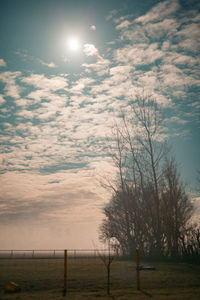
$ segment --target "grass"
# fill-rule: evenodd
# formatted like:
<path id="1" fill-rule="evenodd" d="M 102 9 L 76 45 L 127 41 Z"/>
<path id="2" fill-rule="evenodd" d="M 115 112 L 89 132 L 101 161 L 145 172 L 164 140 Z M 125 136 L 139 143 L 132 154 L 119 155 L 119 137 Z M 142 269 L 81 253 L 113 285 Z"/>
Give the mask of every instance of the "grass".
<path id="1" fill-rule="evenodd" d="M 153 298 L 155 300 L 161 299 L 162 300 L 168 299 L 179 300 L 195 300 L 200 299 L 200 266 L 195 264 L 158 262 L 150 263 L 157 269 L 154 271 L 140 271 L 141 287 L 141 291 L 136 291 L 136 275 L 134 262 L 128 261 L 121 261 L 115 260 L 111 266 L 111 297 L 106 296 L 106 269 L 102 261 L 98 258 L 77 258 L 68 260 L 68 282 L 67 280 L 68 291 L 66 299 L 72 300 L 88 300 L 99 299 L 130 300 L 128 299 L 140 300 Z M 62 295 L 63 281 L 63 259 L 0 259 L 0 299 L 5 300 L 11 299 L 16 300 L 34 300 L 39 299 L 50 300 L 65 299 Z M 23 290 L 18 294 L 4 294 L 3 288 L 8 281 L 13 281 L 19 284 Z"/>

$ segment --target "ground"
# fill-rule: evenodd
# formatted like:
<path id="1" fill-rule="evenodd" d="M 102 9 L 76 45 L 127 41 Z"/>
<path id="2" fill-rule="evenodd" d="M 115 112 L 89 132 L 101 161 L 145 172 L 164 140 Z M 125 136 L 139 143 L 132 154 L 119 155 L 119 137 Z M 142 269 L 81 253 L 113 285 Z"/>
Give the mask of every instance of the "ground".
<path id="1" fill-rule="evenodd" d="M 135 263 L 131 261 L 114 260 L 111 266 L 111 275 L 110 296 L 107 296 L 106 291 L 107 276 L 105 265 L 99 257 L 94 258 L 72 258 L 68 260 L 67 271 L 67 294 L 64 298 L 62 294 L 63 286 L 63 259 L 0 259 L 0 268 L 1 272 L 0 279 L 0 299 L 5 300 L 37 300 L 35 299 L 54 300 L 64 299 L 75 300 L 111 299 L 118 300 L 140 300 L 152 298 L 155 300 L 196 300 L 200 299 L 200 266 L 196 264 L 157 262 L 150 262 L 157 269 L 150 271 L 140 271 L 141 291 L 137 291 L 136 286 L 136 278 Z M 5 284 L 10 281 L 14 281 L 21 286 L 22 291 L 17 294 L 4 294 L 4 288 Z M 149 262 L 141 262 L 147 265 Z"/>

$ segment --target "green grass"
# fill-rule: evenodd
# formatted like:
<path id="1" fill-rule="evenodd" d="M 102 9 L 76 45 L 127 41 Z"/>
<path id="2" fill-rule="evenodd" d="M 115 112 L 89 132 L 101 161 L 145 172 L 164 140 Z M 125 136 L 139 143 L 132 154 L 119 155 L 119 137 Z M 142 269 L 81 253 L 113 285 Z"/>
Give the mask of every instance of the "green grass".
<path id="1" fill-rule="evenodd" d="M 111 266 L 111 297 L 106 296 L 106 269 L 102 261 L 98 258 L 68 259 L 68 288 L 67 299 L 85 300 L 88 299 L 112 299 L 119 300 L 140 299 L 140 300 L 153 298 L 155 300 L 161 299 L 188 300 L 200 300 L 200 266 L 195 264 L 150 262 L 157 269 L 154 271 L 140 271 L 141 291 L 136 291 L 136 280 L 135 263 L 130 261 L 114 261 Z M 62 295 L 63 281 L 63 259 L 0 259 L 0 299 L 4 300 L 9 299 L 17 300 L 42 299 L 47 300 L 64 299 Z M 20 294 L 4 294 L 3 288 L 8 281 L 13 281 L 19 284 L 22 290 Z"/>

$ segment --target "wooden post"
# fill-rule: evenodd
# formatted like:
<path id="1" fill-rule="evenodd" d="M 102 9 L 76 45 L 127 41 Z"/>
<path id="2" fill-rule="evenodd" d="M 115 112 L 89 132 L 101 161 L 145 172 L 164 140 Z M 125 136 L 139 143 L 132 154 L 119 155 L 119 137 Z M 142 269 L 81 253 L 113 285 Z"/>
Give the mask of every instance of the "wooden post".
<path id="1" fill-rule="evenodd" d="M 108 261 L 107 270 L 107 295 L 110 295 L 110 264 Z"/>
<path id="2" fill-rule="evenodd" d="M 66 296 L 67 290 L 67 250 L 64 250 L 64 283 L 63 296 Z"/>
<path id="3" fill-rule="evenodd" d="M 110 295 L 110 272 L 111 262 L 110 247 L 110 238 L 108 242 L 108 247 L 109 251 L 108 256 L 107 271 L 107 295 Z"/>
<path id="4" fill-rule="evenodd" d="M 139 267 L 140 263 L 139 256 L 139 251 L 140 250 L 136 249 L 136 272 L 137 286 L 137 290 L 140 290 L 140 274 L 139 271 L 140 273 Z"/>

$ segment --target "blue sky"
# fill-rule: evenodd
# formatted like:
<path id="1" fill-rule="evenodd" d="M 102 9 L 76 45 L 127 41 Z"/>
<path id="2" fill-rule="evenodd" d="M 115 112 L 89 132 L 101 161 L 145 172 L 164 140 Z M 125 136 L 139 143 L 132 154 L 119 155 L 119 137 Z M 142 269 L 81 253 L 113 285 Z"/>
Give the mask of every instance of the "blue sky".
<path id="1" fill-rule="evenodd" d="M 172 146 L 172 152 L 178 163 L 180 172 L 190 194 L 195 197 L 198 204 L 199 196 L 195 190 L 196 171 L 200 169 L 199 156 L 199 102 L 200 78 L 199 74 L 200 22 L 200 6 L 197 1 L 76 1 L 0 0 L 0 110 L 1 150 L 0 243 L 2 248 L 65 248 L 77 248 L 92 247 L 92 241 L 98 242 L 98 227 L 102 219 L 101 209 L 109 198 L 109 194 L 99 184 L 99 176 L 114 176 L 114 170 L 110 158 L 107 153 L 107 148 L 112 125 L 119 119 L 119 110 L 126 110 L 128 102 L 144 90 L 153 96 L 162 107 L 164 114 L 165 137 Z M 76 40 L 77 49 L 70 49 L 70 40 Z"/>

